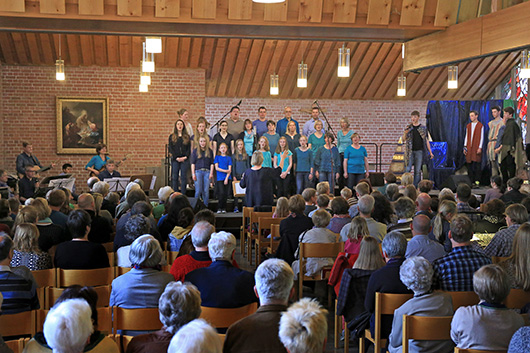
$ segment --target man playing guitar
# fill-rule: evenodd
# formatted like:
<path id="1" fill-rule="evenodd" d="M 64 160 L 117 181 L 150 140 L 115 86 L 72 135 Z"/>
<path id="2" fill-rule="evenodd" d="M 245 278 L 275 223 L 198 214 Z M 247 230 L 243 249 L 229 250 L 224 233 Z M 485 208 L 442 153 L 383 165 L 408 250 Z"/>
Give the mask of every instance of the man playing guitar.
<path id="1" fill-rule="evenodd" d="M 28 142 L 23 142 L 22 144 L 23 148 L 23 152 L 17 156 L 16 161 L 16 169 L 20 179 L 26 174 L 26 166 L 37 167 L 32 169 L 36 172 L 43 172 L 55 167 L 55 163 L 53 163 L 49 166 L 43 168 L 37 157 L 32 154 L 33 150 L 32 144 Z"/>

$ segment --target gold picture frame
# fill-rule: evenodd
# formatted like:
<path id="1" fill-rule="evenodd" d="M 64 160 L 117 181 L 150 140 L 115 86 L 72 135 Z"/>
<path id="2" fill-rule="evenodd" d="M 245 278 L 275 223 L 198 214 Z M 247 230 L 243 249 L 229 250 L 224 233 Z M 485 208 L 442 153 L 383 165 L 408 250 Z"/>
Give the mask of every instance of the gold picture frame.
<path id="1" fill-rule="evenodd" d="M 57 154 L 95 154 L 95 147 L 100 143 L 108 145 L 108 123 L 109 111 L 108 98 L 63 97 L 56 97 L 57 141 Z"/>

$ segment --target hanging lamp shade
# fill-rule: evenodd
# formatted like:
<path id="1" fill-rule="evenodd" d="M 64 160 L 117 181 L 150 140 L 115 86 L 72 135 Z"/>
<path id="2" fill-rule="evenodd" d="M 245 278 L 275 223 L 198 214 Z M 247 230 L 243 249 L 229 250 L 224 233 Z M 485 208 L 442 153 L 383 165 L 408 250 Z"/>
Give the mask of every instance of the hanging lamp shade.
<path id="1" fill-rule="evenodd" d="M 297 85 L 297 87 L 302 88 L 306 88 L 307 86 L 307 64 L 304 64 L 303 61 L 298 65 Z"/>
<path id="2" fill-rule="evenodd" d="M 270 77 L 270 95 L 278 95 L 279 93 L 279 76 L 276 74 L 271 74 Z"/>
<path id="3" fill-rule="evenodd" d="M 147 54 L 148 53 L 162 53 L 162 38 L 160 37 L 146 37 L 145 41 L 146 45 L 145 45 Z"/>
<path id="4" fill-rule="evenodd" d="M 448 69 L 448 89 L 457 89 L 458 87 L 458 66 L 449 66 Z"/>
<path id="5" fill-rule="evenodd" d="M 142 72 L 140 78 L 140 80 L 141 84 L 150 85 L 151 83 L 151 77 L 149 72 Z"/>
<path id="6" fill-rule="evenodd" d="M 397 96 L 402 97 L 406 96 L 406 78 L 402 73 L 398 78 L 398 85 L 397 92 Z"/>
<path id="7" fill-rule="evenodd" d="M 345 48 L 344 44 L 339 50 L 338 55 L 338 68 L 337 73 L 338 77 L 349 77 L 350 75 L 350 50 L 349 48 Z"/>
<path id="8" fill-rule="evenodd" d="M 65 60 L 59 59 L 57 60 L 56 61 L 56 80 L 60 81 L 64 81 L 65 80 L 64 61 Z"/>

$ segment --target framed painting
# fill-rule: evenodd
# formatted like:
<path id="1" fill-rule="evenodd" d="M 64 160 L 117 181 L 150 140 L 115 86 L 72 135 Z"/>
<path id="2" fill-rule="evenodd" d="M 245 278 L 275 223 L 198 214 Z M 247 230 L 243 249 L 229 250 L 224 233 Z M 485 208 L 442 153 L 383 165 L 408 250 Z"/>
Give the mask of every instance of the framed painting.
<path id="1" fill-rule="evenodd" d="M 95 154 L 95 147 L 99 144 L 108 144 L 108 98 L 59 97 L 56 97 L 56 104 L 57 134 L 57 154 Z"/>

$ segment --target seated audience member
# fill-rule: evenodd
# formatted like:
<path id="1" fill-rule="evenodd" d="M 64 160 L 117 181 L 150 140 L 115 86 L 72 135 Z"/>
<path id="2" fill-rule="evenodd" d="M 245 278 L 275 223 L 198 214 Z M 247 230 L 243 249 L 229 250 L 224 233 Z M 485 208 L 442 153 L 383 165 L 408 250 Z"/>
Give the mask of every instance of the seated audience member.
<path id="1" fill-rule="evenodd" d="M 428 260 L 431 263 L 445 255 L 444 247 L 437 241 L 430 239 L 428 235 L 431 229 L 430 220 L 426 215 L 418 215 L 413 220 L 411 225 L 413 238 L 408 243 L 405 257 L 407 258 L 415 256 L 421 256 Z"/>
<path id="2" fill-rule="evenodd" d="M 96 210 L 94 197 L 86 192 L 78 197 L 78 208 L 83 210 L 87 212 L 91 219 L 91 230 L 88 236 L 88 240 L 92 242 L 102 244 L 110 241 L 112 230 L 112 225 L 110 221 L 106 218 L 102 216 L 96 214 Z"/>
<path id="3" fill-rule="evenodd" d="M 83 351 L 96 353 L 99 352 L 118 353 L 119 350 L 114 340 L 98 330 L 98 316 L 97 309 L 98 293 L 91 287 L 82 287 L 78 285 L 74 285 L 65 289 L 55 303 L 53 307 L 57 307 L 62 303 L 74 299 L 84 300 L 90 306 L 91 318 L 94 327 L 94 331 L 90 336 Z M 47 342 L 43 332 L 38 332 L 27 344 L 25 347 L 24 352 L 31 353 L 35 353 L 39 352 L 43 353 L 52 352 L 51 348 Z"/>
<path id="4" fill-rule="evenodd" d="M 523 223 L 518 229 L 513 240 L 513 249 L 510 256 L 505 260 L 500 262 L 499 265 L 505 270 L 508 277 L 513 288 L 522 289 L 527 292 L 530 291 L 530 258 L 528 255 L 530 251 L 530 223 Z"/>
<path id="5" fill-rule="evenodd" d="M 317 301 L 307 298 L 303 298 L 290 306 L 281 316 L 279 330 L 279 336 L 280 340 L 289 353 L 315 353 L 324 352 L 327 334 L 327 310 L 320 306 Z"/>
<path id="6" fill-rule="evenodd" d="M 374 199 L 374 209 L 372 213 L 372 218 L 376 221 L 382 223 L 386 225 L 396 223 L 397 221 L 397 217 L 394 210 L 393 206 L 389 200 L 382 194 L 378 191 L 374 191 L 371 195 Z"/>
<path id="7" fill-rule="evenodd" d="M 530 216 L 530 197 L 525 197 L 521 202 L 521 204 L 527 209 L 527 213 L 528 211 Z"/>
<path id="8" fill-rule="evenodd" d="M 473 288 L 473 274 L 481 267 L 491 263 L 491 258 L 473 249 L 470 242 L 473 235 L 473 224 L 467 216 L 463 215 L 457 215 L 452 220 L 448 237 L 451 241 L 453 250 L 445 256 L 437 260 L 433 264 L 434 271 L 433 288 L 448 291 L 471 291 Z"/>
<path id="9" fill-rule="evenodd" d="M 19 191 L 19 197 L 20 201 L 25 202 L 26 200 L 34 197 L 36 189 L 38 188 L 39 184 L 35 176 L 36 172 L 33 166 L 25 166 L 25 175 L 18 181 Z"/>
<path id="10" fill-rule="evenodd" d="M 371 194 L 370 189 L 370 185 L 367 183 L 363 182 L 359 182 L 356 186 L 355 188 L 355 192 L 357 200 L 358 200 L 363 196 Z M 349 208 L 348 212 L 351 218 L 353 218 L 359 215 L 358 205 L 358 201 L 357 203 L 353 205 Z"/>
<path id="11" fill-rule="evenodd" d="M 41 250 L 38 246 L 38 241 L 39 233 L 38 229 L 34 224 L 28 223 L 23 223 L 18 225 L 14 235 L 14 241 L 13 255 L 10 266 L 14 267 L 23 266 L 27 267 L 30 271 L 43 270 L 48 269 L 53 267 L 52 260 L 49 254 Z"/>
<path id="12" fill-rule="evenodd" d="M 431 210 L 431 197 L 426 193 L 420 193 L 416 199 L 416 202 L 415 200 L 417 210 L 415 216 L 422 214 L 428 216 L 430 220 L 431 219 L 435 216 L 434 215 Z"/>
<path id="13" fill-rule="evenodd" d="M 167 247 L 169 251 L 179 251 L 184 244 L 185 240 L 188 236 L 193 226 L 194 216 L 193 211 L 191 207 L 187 207 L 180 210 L 177 223 L 171 232 L 169 233 Z"/>
<path id="14" fill-rule="evenodd" d="M 75 210 L 70 213 L 67 223 L 68 229 L 73 239 L 70 241 L 59 244 L 56 249 L 54 261 L 55 267 L 66 269 L 92 269 L 109 267 L 109 259 L 106 251 L 103 245 L 89 241 L 88 238 L 91 228 L 91 219 L 89 214 L 83 210 Z"/>
<path id="15" fill-rule="evenodd" d="M 317 209 L 313 210 L 307 216 L 311 218 L 315 212 L 319 210 L 323 210 L 329 213 L 331 213 L 331 211 L 328 206 L 329 206 L 330 200 L 329 196 L 325 194 L 321 194 L 317 196 Z"/>
<path id="16" fill-rule="evenodd" d="M 18 213 L 21 205 L 18 199 L 14 198 L 9 198 L 8 200 L 9 204 L 10 212 L 9 216 L 14 220 L 15 220 Z"/>
<path id="17" fill-rule="evenodd" d="M 302 191 L 302 196 L 304 199 L 305 203 L 304 216 L 308 216 L 311 211 L 316 210 L 316 202 L 317 198 L 316 191 L 314 188 L 307 188 Z"/>
<path id="18" fill-rule="evenodd" d="M 208 307 L 225 308 L 230 308 L 241 307 L 257 301 L 257 299 L 253 289 L 254 285 L 254 279 L 252 273 L 234 267 L 231 262 L 236 246 L 236 239 L 232 234 L 225 232 L 212 233 L 208 246 L 208 251 L 213 262 L 210 266 L 197 269 L 189 273 L 185 277 L 185 281 L 193 284 L 199 289 L 201 296 L 202 306 Z"/>
<path id="19" fill-rule="evenodd" d="M 346 321 L 349 322 L 365 311 L 364 304 L 369 279 L 372 273 L 380 269 L 385 266 L 385 262 L 381 253 L 378 241 L 374 238 L 366 235 L 362 240 L 358 257 L 351 269 L 345 269 L 343 273 L 337 298 L 337 315 L 343 315 Z"/>
<path id="20" fill-rule="evenodd" d="M 7 346 L 2 337 L 0 333 L 0 352 L 5 353 L 13 353 L 13 351 Z M 0 293 L 0 308 L 2 305 L 3 301 L 3 297 L 1 291 Z"/>
<path id="21" fill-rule="evenodd" d="M 505 206 L 504 202 L 499 199 L 495 198 L 490 201 L 484 205 L 484 210 L 485 214 L 482 220 L 474 224 L 474 233 L 494 233 L 498 232 L 500 228 L 506 227 L 505 215 Z"/>
<path id="22" fill-rule="evenodd" d="M 161 330 L 146 334 L 135 336 L 127 346 L 127 353 L 166 353 L 172 337 L 178 332 L 180 328 L 200 316 L 201 312 L 201 307 L 200 294 L 196 287 L 188 283 L 174 282 L 169 282 L 159 300 L 159 307 L 160 320 L 164 325 Z"/>
<path id="23" fill-rule="evenodd" d="M 36 292 L 36 284 L 29 279 L 14 268 L 9 267 L 13 254 L 13 241 L 6 233 L 0 232 L 0 292 L 3 297 L 3 302 L 1 306 L 1 310 L 2 314 L 11 314 L 38 309 L 40 307 L 38 298 Z"/>
<path id="24" fill-rule="evenodd" d="M 388 226 L 387 231 L 398 231 L 404 234 L 406 238 L 410 239 L 412 236 L 411 226 L 412 222 L 416 209 L 416 207 L 413 200 L 408 197 L 404 196 L 397 200 L 394 204 L 395 211 L 398 218 L 397 223 L 392 225 Z"/>
<path id="25" fill-rule="evenodd" d="M 196 223 L 190 233 L 192 242 L 195 250 L 186 255 L 177 257 L 173 263 L 170 272 L 173 276 L 175 280 L 183 282 L 186 275 L 187 274 L 196 269 L 210 266 L 212 262 L 208 252 L 208 243 L 212 234 L 213 234 L 215 230 L 214 226 L 209 223 L 201 220 L 200 222 Z"/>
<path id="26" fill-rule="evenodd" d="M 384 195 L 386 195 L 387 187 L 391 184 L 395 184 L 397 181 L 397 179 L 394 173 L 390 172 L 386 172 L 384 176 L 384 184 L 383 186 L 378 188 L 379 191 Z"/>
<path id="27" fill-rule="evenodd" d="M 199 222 L 204 221 L 210 223 L 214 228 L 215 226 L 215 215 L 212 210 L 207 209 L 203 209 L 195 214 L 195 218 L 194 220 L 195 224 Z"/>
<path id="28" fill-rule="evenodd" d="M 298 247 L 299 237 L 303 232 L 312 228 L 313 228 L 313 223 L 311 219 L 306 216 L 304 209 L 308 209 L 304 202 L 304 198 L 299 195 L 294 195 L 289 198 L 289 207 L 290 215 L 285 219 L 280 222 L 280 242 L 276 253 L 276 257 L 282 259 L 291 265 L 295 259 L 295 253 Z M 305 189 L 304 193 L 308 190 L 312 189 Z"/>
<path id="29" fill-rule="evenodd" d="M 462 183 L 457 186 L 457 193 L 456 193 L 458 213 L 467 215 L 472 222 L 476 222 L 481 220 L 482 218 L 481 214 L 477 210 L 473 208 L 469 205 L 469 201 L 471 197 L 471 187 L 464 183 Z"/>
<path id="30" fill-rule="evenodd" d="M 370 235 L 367 225 L 366 220 L 360 216 L 358 216 L 351 220 L 349 229 L 345 243 L 345 253 L 352 255 L 359 254 L 361 243 L 364 237 Z"/>
<path id="31" fill-rule="evenodd" d="M 399 277 L 400 267 L 405 260 L 405 256 L 407 245 L 407 241 L 402 233 L 394 231 L 387 234 L 383 240 L 382 245 L 383 256 L 386 262 L 386 265 L 373 273 L 369 279 L 366 294 L 364 305 L 366 310 L 372 314 L 370 321 L 370 329 L 373 337 L 375 324 L 375 292 L 388 293 L 406 294 L 411 292 L 402 282 Z M 391 331 L 393 315 L 382 315 L 381 330 L 381 338 L 387 339 Z"/>
<path id="32" fill-rule="evenodd" d="M 91 318 L 92 312 L 88 303 L 82 299 L 71 299 L 63 302 L 58 305 L 53 307 L 48 314 L 44 323 L 43 331 L 47 344 L 53 352 L 83 352 L 90 337 L 94 331 L 93 323 Z M 41 351 L 34 345 L 35 351 Z"/>
<path id="33" fill-rule="evenodd" d="M 171 194 L 175 192 L 174 191 L 170 186 L 165 186 L 160 188 L 158 192 L 159 204 L 155 207 L 153 209 L 153 215 L 155 219 L 155 220 L 159 220 L 162 216 L 162 215 L 166 213 L 166 209 L 167 203 Z"/>
<path id="34" fill-rule="evenodd" d="M 397 200 L 398 196 L 400 195 L 399 191 L 399 187 L 397 184 L 393 183 L 388 185 L 384 194 L 389 201 L 393 201 Z"/>
<path id="35" fill-rule="evenodd" d="M 425 179 L 424 179 L 420 181 L 418 185 L 418 190 L 420 193 L 424 193 L 429 194 L 429 193 L 433 188 L 434 184 L 431 180 Z"/>
<path id="36" fill-rule="evenodd" d="M 148 219 L 143 214 L 139 214 L 133 216 L 129 218 L 125 226 L 125 239 L 132 244 L 136 239 L 143 235 L 149 235 L 150 231 L 150 224 Z M 131 267 L 131 263 L 129 259 L 131 245 L 121 246 L 116 252 L 117 260 L 117 265 L 120 267 Z"/>
<path id="37" fill-rule="evenodd" d="M 140 185 L 139 184 L 134 182 L 130 182 L 127 186 L 125 190 L 124 196 L 122 198 L 121 202 L 117 205 L 116 209 L 115 214 L 116 219 L 118 219 L 126 213 L 132 206 L 127 200 L 127 198 L 130 192 L 134 190 L 140 190 L 143 192 Z M 141 200 L 146 200 L 145 193 L 143 193 L 144 198 Z M 96 182 L 100 180 L 98 178 Z"/>
<path id="38" fill-rule="evenodd" d="M 528 221 L 528 213 L 525 207 L 520 204 L 512 204 L 506 208 L 505 213 L 506 217 L 506 221 L 508 228 L 502 229 L 497 232 L 491 241 L 484 250 L 484 253 L 489 256 L 506 257 L 511 256 L 513 239 L 517 230 L 520 226 Z"/>
<path id="39" fill-rule="evenodd" d="M 516 203 L 520 203 L 527 196 L 519 191 L 523 183 L 523 180 L 517 177 L 515 177 L 508 180 L 506 184 L 507 188 L 505 194 L 500 198 L 507 206 Z"/>
<path id="40" fill-rule="evenodd" d="M 363 195 L 359 200 L 358 204 L 360 215 L 366 221 L 368 229 L 370 235 L 375 238 L 380 242 L 382 241 L 384 237 L 387 232 L 387 228 L 385 224 L 376 221 L 370 216 L 374 210 L 375 200 L 371 195 Z M 342 229 L 340 233 L 340 237 L 342 241 L 346 241 L 350 226 L 348 223 Z"/>
<path id="41" fill-rule="evenodd" d="M 402 174 L 401 179 L 400 190 L 403 190 L 406 186 L 411 185 L 413 185 L 413 175 L 409 172 L 407 172 Z"/>
<path id="42" fill-rule="evenodd" d="M 530 351 L 530 326 L 523 326 L 515 332 L 511 339 L 508 349 L 508 353 L 525 353 Z"/>
<path id="43" fill-rule="evenodd" d="M 94 177 L 90 177 L 87 181 L 87 185 L 90 191 L 88 192 L 93 192 L 93 188 L 96 183 L 100 181 L 96 176 L 92 176 Z"/>
<path id="44" fill-rule="evenodd" d="M 333 215 L 327 228 L 333 232 L 339 234 L 345 224 L 350 223 L 351 219 L 348 213 L 348 204 L 346 200 L 341 197 L 336 197 L 331 202 L 331 210 Z"/>
<path id="45" fill-rule="evenodd" d="M 503 195 L 502 184 L 502 180 L 501 176 L 497 175 L 491 177 L 490 182 L 491 188 L 486 191 L 485 197 L 483 203 L 487 203 L 492 200 L 496 199 L 500 199 Z"/>
<path id="46" fill-rule="evenodd" d="M 113 159 L 109 159 L 106 164 L 105 166 L 105 170 L 99 173 L 98 177 L 102 182 L 104 179 L 113 178 L 117 178 L 121 177 L 121 175 L 116 169 L 116 164 L 114 160 Z"/>
<path id="47" fill-rule="evenodd" d="M 0 199 L 0 224 L 4 224 L 11 229 L 12 229 L 14 224 L 14 220 L 9 216 L 10 212 L 10 208 L 8 200 L 4 199 Z"/>
<path id="48" fill-rule="evenodd" d="M 286 197 L 279 197 L 276 204 L 276 208 L 272 216 L 272 218 L 284 218 L 288 216 L 289 214 L 288 202 L 288 198 Z"/>
<path id="49" fill-rule="evenodd" d="M 132 267 L 130 271 L 120 276 L 113 280 L 109 306 L 118 306 L 131 309 L 138 308 L 154 308 L 158 307 L 159 298 L 168 284 L 173 281 L 173 277 L 169 273 L 163 272 L 158 268 L 163 256 L 163 252 L 158 241 L 152 235 L 143 235 L 136 239 L 131 246 L 129 257 Z"/>
<path id="50" fill-rule="evenodd" d="M 408 197 L 409 198 L 414 202 L 415 202 L 418 194 L 417 189 L 413 186 L 415 185 L 407 185 L 403 190 L 402 192 L 404 197 Z"/>
<path id="51" fill-rule="evenodd" d="M 278 329 L 281 316 L 281 313 L 287 310 L 288 302 L 290 297 L 294 292 L 293 283 L 294 275 L 292 269 L 285 261 L 278 259 L 269 259 L 258 266 L 255 275 L 255 291 L 260 303 L 260 306 L 257 312 L 231 325 L 227 332 L 223 352 L 227 353 L 260 352 L 287 352 L 280 341 L 278 334 Z"/>
<path id="52" fill-rule="evenodd" d="M 65 241 L 70 240 L 70 238 L 65 229 L 58 225 L 52 223 L 51 219 L 49 217 L 51 211 L 45 199 L 38 197 L 31 202 L 31 206 L 36 210 L 38 219 L 36 224 L 40 234 L 39 241 L 39 245 L 43 251 L 48 251 L 53 246 Z"/>
<path id="53" fill-rule="evenodd" d="M 114 222 L 114 218 L 108 210 L 102 208 L 104 201 L 106 201 L 102 195 L 102 194 L 94 192 L 92 195 L 94 199 L 95 207 L 95 212 L 97 216 L 101 216 L 109 221 L 112 226 Z"/>
<path id="54" fill-rule="evenodd" d="M 323 182 L 319 182 L 316 186 L 316 190 L 317 196 L 320 195 L 326 195 L 330 197 L 331 198 L 334 196 L 330 194 L 330 187 L 329 182 L 325 181 Z"/>
<path id="55" fill-rule="evenodd" d="M 105 196 L 105 200 L 108 201 L 102 205 L 102 208 L 108 211 L 111 215 L 114 220 L 116 217 L 116 207 L 118 206 L 120 198 L 118 193 L 114 192 L 110 192 Z"/>
<path id="56" fill-rule="evenodd" d="M 351 189 L 347 187 L 344 187 L 340 192 L 341 197 L 345 199 L 348 203 L 348 207 L 350 207 L 357 202 L 357 200 L 354 196 L 353 198 L 353 193 Z"/>
<path id="57" fill-rule="evenodd" d="M 443 188 L 440 192 L 438 196 L 440 200 L 440 202 L 444 200 L 457 201 L 455 195 L 451 189 L 447 188 Z"/>
<path id="58" fill-rule="evenodd" d="M 432 221 L 433 228 L 429 235 L 430 238 L 437 241 L 444 246 L 445 253 L 451 252 L 452 248 L 452 244 L 448 236 L 450 229 L 450 223 L 453 218 L 457 215 L 457 206 L 456 202 L 448 200 L 442 200 L 438 208 L 438 212 Z"/>
<path id="59" fill-rule="evenodd" d="M 433 271 L 431 264 L 424 258 L 420 256 L 415 256 L 409 258 L 402 263 L 400 270 L 400 278 L 404 285 L 414 292 L 414 297 L 409 300 L 395 310 L 391 334 L 389 337 L 389 345 L 388 349 L 390 353 L 401 353 L 403 350 L 403 315 L 425 316 L 429 317 L 452 316 L 453 312 L 452 298 L 449 294 L 438 291 L 434 292 L 431 290 Z M 450 340 L 409 340 L 409 352 L 425 352 L 452 353 L 454 349 L 454 343 Z"/>
<path id="60" fill-rule="evenodd" d="M 62 190 L 58 189 L 54 189 L 49 193 L 47 198 L 49 206 L 51 210 L 50 218 L 54 224 L 58 225 L 66 229 L 66 223 L 68 216 L 61 211 L 62 207 L 63 207 L 67 200 L 66 195 Z"/>
<path id="61" fill-rule="evenodd" d="M 168 211 L 166 217 L 161 218 L 158 225 L 158 228 L 162 241 L 167 241 L 168 237 L 171 232 L 179 223 L 179 215 L 181 210 L 185 208 L 191 208 L 191 204 L 186 196 L 180 194 L 173 197 L 169 206 Z"/>
<path id="62" fill-rule="evenodd" d="M 520 327 L 524 326 L 524 320 L 517 312 L 508 309 L 502 304 L 510 292 L 510 283 L 503 269 L 497 265 L 486 265 L 476 271 L 473 277 L 473 287 L 480 300 L 478 305 L 461 307 L 456 310 L 451 325 L 451 338 L 458 348 L 482 350 L 507 350 L 512 336 Z"/>
<path id="63" fill-rule="evenodd" d="M 195 319 L 182 327 L 172 338 L 167 351 L 169 353 L 222 353 L 222 343 L 216 330 L 212 327 L 203 319 Z"/>
<path id="64" fill-rule="evenodd" d="M 130 218 L 136 215 L 144 215 L 148 219 L 150 226 L 150 234 L 154 236 L 158 240 L 161 242 L 161 237 L 157 229 L 156 223 L 154 219 L 151 214 L 152 206 L 149 202 L 143 201 L 135 201 L 133 205 L 129 211 L 118 220 L 116 227 L 116 234 L 114 238 L 114 247 L 115 251 L 123 246 L 129 245 L 133 242 L 126 239 L 125 236 L 126 231 L 125 226 Z M 134 190 L 131 194 L 136 193 Z"/>
<path id="65" fill-rule="evenodd" d="M 328 212 L 324 210 L 318 210 L 312 215 L 312 220 L 315 227 L 301 234 L 299 238 L 299 243 L 333 243 L 337 242 L 337 236 L 327 228 L 331 218 Z M 334 259 L 332 258 L 308 258 L 305 262 L 305 273 L 307 276 L 311 276 L 319 272 L 324 267 L 333 265 Z M 296 277 L 300 270 L 299 264 L 299 260 L 296 260 L 291 264 Z M 295 254 L 295 258 L 298 258 L 299 254 L 299 250 L 298 248 Z"/>
<path id="66" fill-rule="evenodd" d="M 70 190 L 66 188 L 62 188 L 61 186 L 60 190 L 61 190 L 65 193 L 66 197 L 66 201 L 60 211 L 67 215 L 75 208 L 73 204 L 71 203 L 74 199 L 74 197 Z M 76 201 L 78 196 L 76 194 L 75 199 Z"/>

